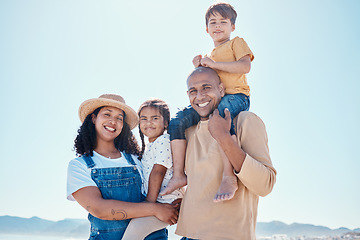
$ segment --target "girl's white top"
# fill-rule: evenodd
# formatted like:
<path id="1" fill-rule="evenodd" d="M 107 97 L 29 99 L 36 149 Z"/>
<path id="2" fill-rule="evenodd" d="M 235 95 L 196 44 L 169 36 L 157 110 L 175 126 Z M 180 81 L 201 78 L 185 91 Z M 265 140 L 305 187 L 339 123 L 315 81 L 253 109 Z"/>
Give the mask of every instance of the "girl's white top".
<path id="1" fill-rule="evenodd" d="M 73 193 L 82 188 L 90 186 L 94 186 L 97 187 L 96 183 L 92 180 L 91 175 L 91 169 L 87 167 L 86 163 L 82 157 L 78 157 L 70 161 L 68 166 L 67 183 L 67 199 L 72 201 L 76 201 L 75 200 L 72 195 Z M 126 159 L 123 154 L 120 158 L 113 159 L 107 158 L 101 155 L 94 151 L 93 152 L 92 160 L 96 163 L 94 168 L 105 168 L 122 167 L 126 167 L 131 166 Z M 137 158 L 137 156 L 133 155 L 132 156 L 139 172 L 143 179 L 141 162 Z M 144 190 L 141 191 L 144 192 Z"/>
<path id="2" fill-rule="evenodd" d="M 143 157 L 141 161 L 143 166 L 144 181 L 144 188 L 146 195 L 148 191 L 148 187 L 149 177 L 155 163 L 163 166 L 167 168 L 167 170 L 162 183 L 161 187 L 160 192 L 165 188 L 173 175 L 173 164 L 171 154 L 170 141 L 169 134 L 163 134 L 157 138 L 154 142 L 149 143 L 146 145 Z M 176 199 L 182 198 L 184 194 L 184 188 L 180 188 L 167 195 L 163 196 L 158 195 L 157 201 L 163 203 L 170 203 Z"/>

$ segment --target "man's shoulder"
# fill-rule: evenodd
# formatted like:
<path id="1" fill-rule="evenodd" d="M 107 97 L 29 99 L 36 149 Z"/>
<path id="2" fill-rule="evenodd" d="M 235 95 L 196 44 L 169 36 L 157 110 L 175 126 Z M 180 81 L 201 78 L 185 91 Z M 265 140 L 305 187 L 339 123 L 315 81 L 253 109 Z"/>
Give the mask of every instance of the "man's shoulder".
<path id="1" fill-rule="evenodd" d="M 238 127 L 236 128 L 240 128 L 244 126 L 253 126 L 260 125 L 258 124 L 264 125 L 263 121 L 262 120 L 259 116 L 252 112 L 248 111 L 241 111 L 234 119 L 234 124 Z"/>
<path id="2" fill-rule="evenodd" d="M 197 128 L 198 123 L 197 125 L 196 123 L 196 125 L 194 125 L 190 127 L 185 130 L 185 135 L 187 140 L 189 139 L 188 137 L 192 135 L 193 135 Z"/>
<path id="3" fill-rule="evenodd" d="M 234 118 L 240 120 L 251 119 L 253 118 L 261 120 L 259 116 L 254 113 L 250 111 L 242 111 Z"/>

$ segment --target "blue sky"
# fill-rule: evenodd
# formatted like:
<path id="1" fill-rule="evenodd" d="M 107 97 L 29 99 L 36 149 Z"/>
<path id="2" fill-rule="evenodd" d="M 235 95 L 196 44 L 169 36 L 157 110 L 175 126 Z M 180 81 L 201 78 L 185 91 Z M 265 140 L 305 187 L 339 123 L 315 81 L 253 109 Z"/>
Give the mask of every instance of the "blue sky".
<path id="1" fill-rule="evenodd" d="M 74 158 L 73 141 L 80 123 L 77 113 L 79 105 L 86 99 L 97 97 L 104 93 L 116 93 L 122 95 L 130 106 L 137 110 L 141 103 L 151 97 L 163 98 L 170 106 L 173 115 L 178 108 L 188 105 L 185 80 L 192 67 L 193 56 L 211 51 L 213 43 L 205 31 L 204 15 L 207 8 L 213 1 L 202 1 L 144 0 L 124 1 L 64 0 L 60 1 L 30 0 L 0 0 L 0 105 L 2 112 L 0 120 L 1 171 L 0 178 L 0 214 L 27 217 L 37 216 L 53 220 L 68 218 L 86 218 L 86 212 L 77 204 L 66 200 L 66 170 L 68 161 Z M 236 29 L 232 36 L 242 36 L 256 55 L 248 78 L 251 89 L 251 110 L 261 117 L 265 123 L 268 131 L 270 151 L 274 165 L 278 171 L 277 182 L 273 191 L 269 196 L 260 199 L 258 221 L 278 220 L 287 223 L 308 223 L 327 226 L 331 228 L 344 227 L 353 228 L 360 227 L 360 194 L 359 187 L 360 179 L 359 128 L 360 116 L 360 87 L 358 69 L 360 65 L 360 2 L 356 0 L 331 1 L 267 1 L 229 1 L 238 12 Z"/>

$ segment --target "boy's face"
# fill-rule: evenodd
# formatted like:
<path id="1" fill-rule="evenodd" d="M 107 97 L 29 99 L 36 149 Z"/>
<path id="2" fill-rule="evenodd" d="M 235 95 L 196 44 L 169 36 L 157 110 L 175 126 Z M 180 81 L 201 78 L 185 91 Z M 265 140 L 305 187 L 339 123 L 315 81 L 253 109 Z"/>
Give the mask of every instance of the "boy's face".
<path id="1" fill-rule="evenodd" d="M 230 40 L 230 36 L 231 34 L 235 29 L 235 25 L 231 23 L 231 20 L 227 18 L 222 17 L 219 13 L 215 13 L 215 15 L 210 15 L 206 29 L 207 32 L 213 40 L 214 41 L 214 45 L 217 46 Z"/>
<path id="2" fill-rule="evenodd" d="M 190 103 L 194 109 L 200 116 L 202 120 L 208 120 L 209 116 L 217 107 L 221 99 L 224 95 L 224 88 L 217 75 L 213 73 L 205 72 L 199 72 L 189 77 L 188 82 L 188 91 L 187 91 Z"/>

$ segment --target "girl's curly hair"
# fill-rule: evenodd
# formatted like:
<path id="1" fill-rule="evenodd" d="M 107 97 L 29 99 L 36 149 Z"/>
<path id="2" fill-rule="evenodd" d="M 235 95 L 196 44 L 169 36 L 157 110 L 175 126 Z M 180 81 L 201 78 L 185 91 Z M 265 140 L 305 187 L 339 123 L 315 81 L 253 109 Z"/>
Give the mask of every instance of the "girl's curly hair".
<path id="1" fill-rule="evenodd" d="M 78 134 L 74 142 L 74 148 L 76 152 L 79 156 L 86 155 L 93 156 L 93 151 L 96 147 L 97 140 L 96 135 L 95 125 L 92 121 L 92 115 L 93 113 L 96 117 L 102 107 L 99 107 L 86 117 L 83 123 L 78 130 Z M 130 129 L 129 125 L 124 120 L 122 130 L 119 136 L 114 139 L 114 143 L 116 148 L 121 151 L 125 151 L 125 153 L 136 155 L 140 155 L 140 150 L 136 140 Z"/>
<path id="2" fill-rule="evenodd" d="M 158 109 L 161 115 L 163 116 L 165 129 L 166 130 L 169 125 L 170 119 L 170 111 L 168 106 L 166 102 L 160 99 L 154 98 L 153 98 L 146 101 L 139 107 L 138 114 L 139 118 L 142 110 L 146 107 L 150 107 Z M 141 160 L 145 150 L 145 142 L 143 132 L 142 134 L 141 130 L 139 126 L 139 133 L 142 143 L 142 145 L 140 153 L 138 159 Z"/>

